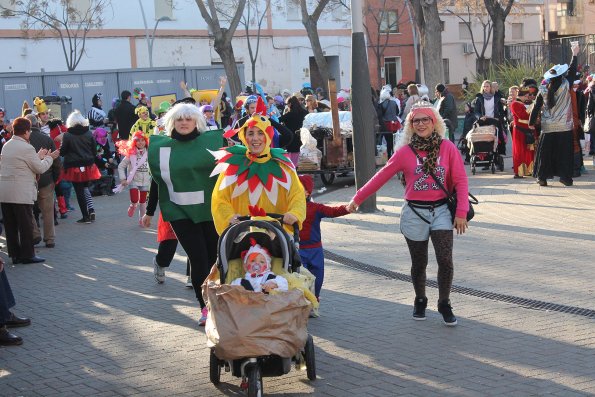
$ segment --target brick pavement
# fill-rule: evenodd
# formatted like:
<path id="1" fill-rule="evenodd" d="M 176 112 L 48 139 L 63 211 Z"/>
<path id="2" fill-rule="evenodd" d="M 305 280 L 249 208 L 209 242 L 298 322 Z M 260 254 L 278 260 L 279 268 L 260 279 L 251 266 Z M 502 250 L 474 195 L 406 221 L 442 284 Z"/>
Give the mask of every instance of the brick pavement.
<path id="1" fill-rule="evenodd" d="M 177 255 L 164 285 L 153 283 L 151 260 L 156 247 L 154 230 L 143 230 L 125 215 L 127 196 L 96 198 L 98 221 L 92 225 L 77 225 L 75 212 L 57 228 L 56 249 L 39 248 L 38 253 L 48 258 L 47 264 L 8 266 L 7 272 L 17 299 L 16 313 L 31 316 L 32 326 L 14 330 L 26 340 L 21 347 L 0 348 L 0 396 L 239 396 L 238 379 L 223 373 L 221 386 L 216 388 L 208 381 L 208 352 L 202 330 L 195 325 L 199 312 L 191 290 L 184 288 L 185 257 Z M 443 326 L 435 309 L 437 290 L 429 289 L 429 319 L 423 323 L 410 320 L 412 293 L 411 284 L 361 272 L 329 260 L 322 298 L 322 317 L 310 321 L 309 329 L 316 344 L 318 380 L 309 383 L 304 372 L 293 371 L 283 377 L 265 378 L 265 393 L 280 396 L 528 396 L 535 395 L 580 396 L 595 395 L 595 321 L 581 316 L 528 309 L 512 304 L 453 293 L 452 300 L 460 325 L 452 330 Z M 479 174 L 470 178 L 472 188 L 482 202 L 469 234 L 456 239 L 455 284 L 593 309 L 593 209 L 594 169 L 589 176 L 577 179 L 574 188 L 563 188 L 558 184 L 542 189 L 529 180 L 515 181 L 508 175 Z M 377 266 L 408 273 L 408 256 L 397 226 L 401 192 L 395 183 L 379 194 L 380 213 L 356 215 L 322 223 L 327 250 Z M 353 194 L 353 187 L 320 196 L 319 202 L 342 202 Z M 430 263 L 428 277 L 435 276 L 435 266 Z"/>

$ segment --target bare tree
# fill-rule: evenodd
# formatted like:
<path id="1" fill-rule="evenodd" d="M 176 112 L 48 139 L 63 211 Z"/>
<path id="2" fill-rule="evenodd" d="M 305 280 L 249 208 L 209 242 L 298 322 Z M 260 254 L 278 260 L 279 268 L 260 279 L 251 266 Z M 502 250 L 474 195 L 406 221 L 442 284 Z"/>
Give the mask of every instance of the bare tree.
<path id="1" fill-rule="evenodd" d="M 492 63 L 496 64 L 500 64 L 504 63 L 505 25 L 505 21 L 511 10 L 515 1 L 513 0 L 484 0 L 485 6 L 491 18 L 493 25 L 492 56 Z"/>
<path id="2" fill-rule="evenodd" d="M 369 16 L 372 22 L 371 24 L 364 24 L 364 28 L 368 39 L 369 46 L 372 50 L 376 59 L 376 67 L 377 81 L 382 82 L 381 73 L 382 63 L 385 51 L 389 44 L 390 33 L 398 30 L 400 25 L 407 20 L 406 6 L 408 0 L 400 0 L 401 6 L 397 8 L 397 1 L 393 0 L 382 0 L 381 4 L 375 8 L 371 2 L 367 2 L 367 6 L 364 10 L 364 15 Z M 392 12 L 396 14 L 392 19 Z"/>
<path id="3" fill-rule="evenodd" d="M 258 57 L 261 35 L 261 31 L 263 23 L 271 4 L 271 0 L 265 0 L 263 9 L 262 1 L 258 0 L 247 0 L 245 11 L 240 20 L 240 24 L 244 27 L 248 51 L 251 63 L 252 73 L 252 81 L 256 82 L 256 64 Z M 229 10 L 227 6 L 226 8 L 218 8 L 219 12 L 230 20 L 232 19 L 232 15 L 227 14 Z M 256 27 L 256 33 L 254 36 L 256 39 L 255 48 L 253 48 L 251 37 L 253 37 L 249 28 Z"/>
<path id="4" fill-rule="evenodd" d="M 3 17 L 12 16 L 22 16 L 21 27 L 25 36 L 37 39 L 47 37 L 48 30 L 54 36 L 60 39 L 67 67 L 69 71 L 75 70 L 82 58 L 86 53 L 86 41 L 89 31 L 93 29 L 100 29 L 104 23 L 103 14 L 106 8 L 111 5 L 111 0 L 90 0 L 87 8 L 79 8 L 74 0 L 30 0 L 26 1 L 16 0 L 10 0 L 8 7 L 0 5 L 0 11 Z"/>
<path id="5" fill-rule="evenodd" d="M 442 58 L 442 47 L 441 28 L 439 14 L 436 0 L 411 0 L 415 16 L 416 25 L 420 35 L 420 41 L 422 52 L 424 76 L 424 81 L 427 86 L 432 88 L 437 84 L 443 81 L 444 77 Z"/>
<path id="6" fill-rule="evenodd" d="M 450 0 L 442 0 L 441 3 L 445 7 L 445 11 L 455 16 L 465 24 L 470 35 L 470 39 L 477 59 L 477 63 L 476 72 L 484 77 L 488 68 L 488 62 L 485 56 L 491 37 L 493 29 L 492 21 L 484 6 L 483 0 L 457 0 L 453 2 Z M 478 24 L 481 25 L 482 31 L 481 38 L 477 38 L 472 28 Z"/>
<path id="7" fill-rule="evenodd" d="M 237 68 L 234 52 L 231 42 L 244 11 L 247 0 L 238 0 L 234 3 L 229 3 L 231 8 L 227 8 L 228 12 L 233 10 L 235 6 L 235 12 L 231 12 L 233 15 L 227 27 L 222 27 L 220 21 L 218 9 L 214 0 L 195 0 L 198 7 L 203 18 L 209 27 L 209 29 L 213 36 L 215 50 L 219 55 L 223 63 L 231 91 L 232 99 L 242 91 L 241 82 Z M 222 3 L 218 0 L 219 8 Z"/>
<path id="8" fill-rule="evenodd" d="M 315 60 L 319 70 L 323 83 L 327 84 L 330 77 L 329 68 L 320 43 L 317 25 L 321 15 L 325 8 L 330 2 L 332 0 L 318 0 L 315 8 L 312 14 L 308 14 L 307 4 L 307 0 L 300 0 L 300 6 L 302 18 L 302 23 L 304 26 L 310 42 Z"/>

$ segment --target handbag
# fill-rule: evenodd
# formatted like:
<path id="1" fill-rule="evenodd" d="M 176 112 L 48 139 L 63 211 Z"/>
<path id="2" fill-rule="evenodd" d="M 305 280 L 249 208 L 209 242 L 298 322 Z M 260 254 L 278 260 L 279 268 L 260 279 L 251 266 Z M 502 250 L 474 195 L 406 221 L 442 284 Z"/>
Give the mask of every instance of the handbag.
<path id="1" fill-rule="evenodd" d="M 454 224 L 457 206 L 457 197 L 455 189 L 451 195 L 431 170 L 429 174 L 435 181 L 440 188 L 446 193 L 447 197 L 447 205 L 451 215 L 451 220 Z M 466 220 L 469 221 L 475 216 L 473 205 L 479 203 L 476 197 L 469 192 L 468 194 L 469 198 L 469 209 L 467 213 Z M 408 145 L 422 165 L 424 162 L 423 160 L 416 150 L 412 145 Z"/>
<path id="2" fill-rule="evenodd" d="M 587 115 L 583 128 L 583 132 L 585 133 L 589 133 L 592 131 L 593 127 L 593 116 L 591 115 Z"/>

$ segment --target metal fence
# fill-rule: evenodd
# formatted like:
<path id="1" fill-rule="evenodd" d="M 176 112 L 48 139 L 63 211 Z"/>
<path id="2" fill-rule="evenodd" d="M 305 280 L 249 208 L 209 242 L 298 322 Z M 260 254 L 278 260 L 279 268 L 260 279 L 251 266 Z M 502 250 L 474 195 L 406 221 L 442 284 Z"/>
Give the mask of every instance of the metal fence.
<path id="1" fill-rule="evenodd" d="M 569 63 L 572 56 L 570 45 L 571 41 L 578 41 L 581 51 L 578 56 L 578 65 L 590 64 L 595 64 L 595 34 L 561 38 L 552 40 L 505 45 L 505 57 L 508 61 L 519 64 L 529 65 L 533 67 L 541 65 L 549 66 L 553 64 Z"/>
<path id="2" fill-rule="evenodd" d="M 149 97 L 157 95 L 174 94 L 180 99 L 184 94 L 179 86 L 180 81 L 185 80 L 189 88 L 204 89 L 219 89 L 219 76 L 226 74 L 223 65 L 216 66 L 168 68 L 134 69 L 125 69 L 98 71 L 85 71 L 38 73 L 26 73 L 0 74 L 0 107 L 5 108 L 7 117 L 11 119 L 20 116 L 23 101 L 27 101 L 32 108 L 35 96 L 45 96 L 54 95 L 72 97 L 72 109 L 79 109 L 85 115 L 92 105 L 91 100 L 95 93 L 102 93 L 104 100 L 104 110 L 109 110 L 112 98 L 119 97 L 122 90 L 128 90 L 132 92 L 135 87 L 141 88 Z M 240 76 L 244 76 L 243 65 L 239 64 L 238 71 Z"/>

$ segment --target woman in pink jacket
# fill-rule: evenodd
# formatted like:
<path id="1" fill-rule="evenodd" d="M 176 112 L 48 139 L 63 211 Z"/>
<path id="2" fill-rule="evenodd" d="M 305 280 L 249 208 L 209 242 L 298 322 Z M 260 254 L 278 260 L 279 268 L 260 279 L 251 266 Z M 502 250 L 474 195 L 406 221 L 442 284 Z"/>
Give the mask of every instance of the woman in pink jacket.
<path id="1" fill-rule="evenodd" d="M 448 140 L 443 139 L 446 128 L 445 123 L 436 110 L 428 102 L 420 102 L 413 106 L 405 121 L 404 132 L 395 152 L 387 164 L 367 183 L 358 191 L 349 204 L 348 209 L 352 213 L 369 196 L 377 191 L 397 173 L 402 171 L 405 182 L 405 203 L 402 209 L 400 219 L 400 228 L 406 240 L 412 260 L 411 275 L 416 296 L 414 303 L 413 319 L 424 320 L 427 301 L 425 288 L 428 253 L 428 240 L 432 239 L 438 265 L 438 287 L 439 291 L 438 310 L 443 315 L 444 325 L 455 326 L 458 322 L 452 311 L 449 298 L 453 275 L 452 249 L 453 245 L 453 229 L 457 229 L 457 234 L 463 234 L 468 227 L 466 216 L 468 209 L 468 184 L 463 162 L 455 145 Z M 447 195 L 434 178 L 435 176 L 449 192 L 456 191 L 458 202 L 454 221 L 447 205 Z"/>

